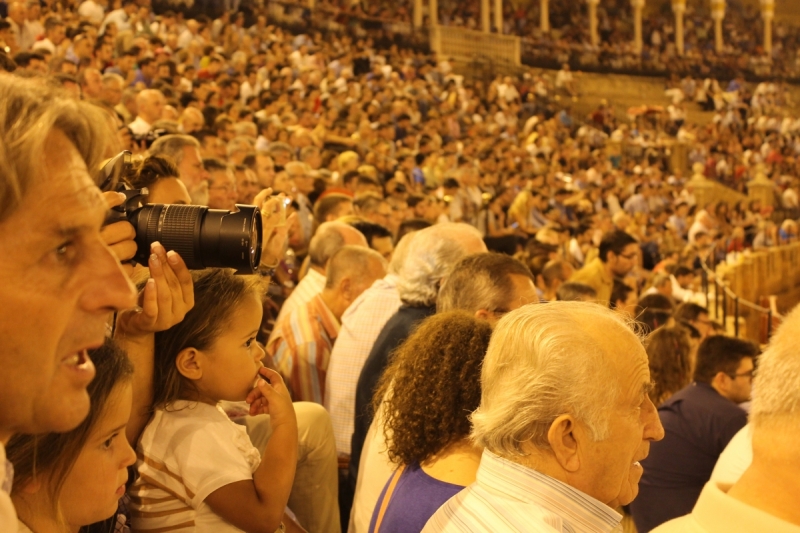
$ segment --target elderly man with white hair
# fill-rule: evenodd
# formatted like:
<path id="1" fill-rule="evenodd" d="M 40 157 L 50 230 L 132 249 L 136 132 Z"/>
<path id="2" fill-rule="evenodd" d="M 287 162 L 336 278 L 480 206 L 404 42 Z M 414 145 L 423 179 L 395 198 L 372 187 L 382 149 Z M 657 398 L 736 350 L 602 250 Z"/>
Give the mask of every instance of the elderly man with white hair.
<path id="1" fill-rule="evenodd" d="M 800 492 L 800 450 L 797 445 L 800 435 L 800 359 L 797 352 L 798 333 L 800 329 L 800 305 L 790 314 L 773 337 L 767 349 L 759 357 L 758 367 L 754 380 L 749 424 L 728 445 L 738 447 L 733 451 L 744 463 L 753 457 L 743 473 L 717 479 L 713 477 L 705 486 L 691 514 L 670 521 L 654 529 L 654 533 L 719 533 L 735 531 L 767 531 L 771 533 L 800 533 L 800 508 L 797 497 Z"/>
<path id="2" fill-rule="evenodd" d="M 136 96 L 137 116 L 135 120 L 128 125 L 133 135 L 142 136 L 150 132 L 154 123 L 162 118 L 166 101 L 164 96 L 159 90 L 147 89 L 142 91 Z"/>
<path id="3" fill-rule="evenodd" d="M 577 302 L 553 302 L 540 306 L 525 306 L 509 313 L 496 326 L 483 365 L 481 377 L 482 396 L 480 406 L 472 415 L 474 445 L 484 447 L 475 482 L 443 505 L 428 522 L 422 532 L 551 532 L 574 531 L 610 532 L 619 526 L 622 517 L 613 508 L 630 503 L 636 497 L 642 470 L 639 462 L 648 455 L 650 442 L 664 437 L 656 409 L 648 395 L 651 384 L 647 355 L 641 343 L 626 321 L 604 307 Z"/>
<path id="4" fill-rule="evenodd" d="M 370 408 L 373 394 L 379 380 L 388 363 L 390 353 L 402 343 L 422 320 L 435 313 L 439 287 L 459 261 L 468 255 L 487 251 L 480 232 L 472 226 L 460 223 L 447 223 L 433 226 L 416 232 L 409 253 L 398 275 L 397 288 L 402 305 L 388 321 L 377 338 L 359 376 L 356 392 L 354 430 L 351 442 L 351 457 L 349 465 L 348 492 L 354 491 L 358 474 L 359 462 L 363 445 L 374 414 Z"/>

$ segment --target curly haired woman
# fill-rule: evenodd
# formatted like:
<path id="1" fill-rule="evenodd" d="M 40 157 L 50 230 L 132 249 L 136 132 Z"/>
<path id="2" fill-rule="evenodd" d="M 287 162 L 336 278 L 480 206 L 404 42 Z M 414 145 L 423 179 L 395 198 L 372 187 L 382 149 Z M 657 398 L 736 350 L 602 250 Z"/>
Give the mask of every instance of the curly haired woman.
<path id="1" fill-rule="evenodd" d="M 383 376 L 374 397 L 375 412 L 385 412 L 385 431 L 388 444 L 388 457 L 400 467 L 385 486 L 374 511 L 369 531 L 384 533 L 411 533 L 421 531 L 428 519 L 444 502 L 474 481 L 482 450 L 473 446 L 468 437 L 471 427 L 469 416 L 479 405 L 481 393 L 480 380 L 481 367 L 492 331 L 488 322 L 479 320 L 463 310 L 433 315 L 423 323 L 395 353 L 391 364 Z"/>

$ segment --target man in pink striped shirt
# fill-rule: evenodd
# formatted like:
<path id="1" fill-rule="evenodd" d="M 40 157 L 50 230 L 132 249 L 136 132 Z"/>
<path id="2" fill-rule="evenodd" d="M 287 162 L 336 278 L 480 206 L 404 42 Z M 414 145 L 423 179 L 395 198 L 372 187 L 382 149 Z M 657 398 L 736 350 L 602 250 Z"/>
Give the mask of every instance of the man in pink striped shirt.
<path id="1" fill-rule="evenodd" d="M 326 281 L 324 289 L 310 300 L 279 320 L 275 326 L 275 332 L 266 349 L 289 387 L 295 401 L 309 401 L 322 404 L 324 397 L 325 378 L 331 351 L 339 331 L 341 317 L 349 305 L 376 280 L 385 277 L 387 265 L 385 259 L 375 251 L 365 248 L 353 246 L 344 246 L 331 257 L 326 272 Z"/>

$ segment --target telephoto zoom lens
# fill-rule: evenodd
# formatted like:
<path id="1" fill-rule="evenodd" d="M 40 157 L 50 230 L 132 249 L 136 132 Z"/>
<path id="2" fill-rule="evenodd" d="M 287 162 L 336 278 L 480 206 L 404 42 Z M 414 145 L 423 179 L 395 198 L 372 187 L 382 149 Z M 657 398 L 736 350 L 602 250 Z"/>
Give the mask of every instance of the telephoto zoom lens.
<path id="1" fill-rule="evenodd" d="M 189 269 L 197 270 L 209 267 L 231 268 L 242 274 L 251 274 L 256 271 L 260 261 L 262 230 L 259 210 L 256 206 L 236 205 L 238 211 L 217 210 L 201 206 L 162 204 L 149 204 L 131 213 L 127 216 L 136 229 L 137 261 L 146 265 L 150 254 L 150 245 L 157 240 L 168 250 L 173 250 L 179 254 Z"/>

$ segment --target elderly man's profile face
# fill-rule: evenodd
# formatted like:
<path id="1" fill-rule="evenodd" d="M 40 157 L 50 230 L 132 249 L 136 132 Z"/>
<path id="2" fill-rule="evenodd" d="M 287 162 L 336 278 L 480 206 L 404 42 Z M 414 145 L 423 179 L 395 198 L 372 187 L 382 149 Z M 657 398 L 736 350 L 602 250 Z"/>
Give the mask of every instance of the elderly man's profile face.
<path id="1" fill-rule="evenodd" d="M 638 495 L 638 484 L 643 472 L 640 461 L 648 456 L 650 441 L 663 439 L 664 433 L 656 408 L 648 396 L 651 381 L 647 356 L 640 342 L 629 332 L 613 335 L 614 332 L 604 331 L 595 335 L 600 346 L 608 355 L 612 373 L 617 376 L 618 397 L 615 405 L 609 406 L 609 437 L 602 442 L 592 442 L 584 432 L 584 450 L 579 452 L 581 468 L 586 469 L 581 476 L 581 485 L 575 487 L 612 507 L 629 504 Z"/>
<path id="2" fill-rule="evenodd" d="M 131 307 L 135 304 L 135 291 L 115 258 L 102 240 L 100 230 L 108 207 L 88 173 L 79 153 L 63 133 L 53 130 L 46 139 L 42 164 L 38 168 L 39 175 L 14 211 L 0 223 L 0 295 L 0 337 L 4 342 L 0 357 L 0 405 L 14 406 L 0 411 L 0 441 L 6 441 L 11 434 L 18 432 L 33 433 L 71 430 L 88 414 L 89 402 L 86 387 L 94 375 L 94 368 L 85 351 L 102 345 L 106 332 L 106 325 L 113 311 Z"/>

